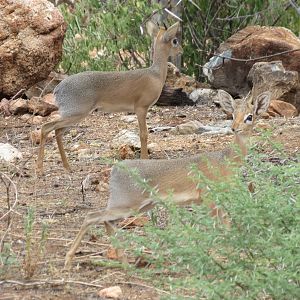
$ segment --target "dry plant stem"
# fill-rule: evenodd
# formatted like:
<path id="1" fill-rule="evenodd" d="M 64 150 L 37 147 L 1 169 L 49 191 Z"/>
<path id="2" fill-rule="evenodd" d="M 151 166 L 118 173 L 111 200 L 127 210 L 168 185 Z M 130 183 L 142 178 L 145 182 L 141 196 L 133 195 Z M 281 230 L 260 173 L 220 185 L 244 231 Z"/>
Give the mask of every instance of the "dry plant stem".
<path id="1" fill-rule="evenodd" d="M 3 183 L 4 183 L 6 187 L 7 197 L 7 204 L 8 210 L 5 214 L 0 217 L 0 221 L 3 219 L 7 216 L 8 217 L 8 221 L 6 230 L 3 235 L 0 241 L 0 252 L 2 252 L 4 243 L 4 240 L 9 231 L 11 227 L 12 222 L 11 221 L 11 211 L 12 213 L 14 209 L 18 202 L 18 192 L 15 184 L 11 179 L 10 177 L 9 177 L 5 174 L 1 172 L 0 173 L 1 179 Z M 10 204 L 9 192 L 9 188 L 12 184 L 13 187 L 15 192 L 15 200 L 12 206 Z M 4 180 L 3 177 L 4 177 L 8 180 L 9 184 L 7 185 Z"/>
<path id="2" fill-rule="evenodd" d="M 87 286 L 95 287 L 99 288 L 103 288 L 103 286 L 101 285 L 93 284 L 86 282 L 70 280 L 66 280 L 62 279 L 63 280 L 50 280 L 40 281 L 24 282 L 12 280 L 8 280 L 0 281 L 0 285 L 9 284 L 13 285 L 30 286 L 52 285 L 56 285 L 75 284 Z"/>

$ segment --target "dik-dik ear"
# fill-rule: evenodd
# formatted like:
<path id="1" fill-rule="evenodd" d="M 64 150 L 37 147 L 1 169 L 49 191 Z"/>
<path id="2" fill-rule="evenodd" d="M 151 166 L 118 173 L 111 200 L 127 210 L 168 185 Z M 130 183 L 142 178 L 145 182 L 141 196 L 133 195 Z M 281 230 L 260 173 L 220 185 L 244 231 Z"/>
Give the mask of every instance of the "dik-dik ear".
<path id="1" fill-rule="evenodd" d="M 155 24 L 152 20 L 148 20 L 150 21 L 147 21 L 145 25 L 146 25 L 146 30 L 150 37 L 153 39 L 157 36 L 159 29 L 159 28 L 158 24 Z"/>
<path id="2" fill-rule="evenodd" d="M 172 39 L 175 38 L 178 31 L 180 27 L 180 23 L 178 22 L 176 22 L 176 23 L 169 27 L 166 31 L 163 36 L 163 40 L 166 42 L 168 42 Z"/>
<path id="3" fill-rule="evenodd" d="M 260 94 L 254 99 L 253 106 L 253 113 L 257 115 L 259 115 L 267 111 L 268 108 L 270 103 L 271 97 L 271 92 L 267 91 Z"/>
<path id="4" fill-rule="evenodd" d="M 235 105 L 235 102 L 232 96 L 228 93 L 222 90 L 219 90 L 218 93 L 219 102 L 222 108 L 225 112 L 229 114 L 233 114 Z"/>

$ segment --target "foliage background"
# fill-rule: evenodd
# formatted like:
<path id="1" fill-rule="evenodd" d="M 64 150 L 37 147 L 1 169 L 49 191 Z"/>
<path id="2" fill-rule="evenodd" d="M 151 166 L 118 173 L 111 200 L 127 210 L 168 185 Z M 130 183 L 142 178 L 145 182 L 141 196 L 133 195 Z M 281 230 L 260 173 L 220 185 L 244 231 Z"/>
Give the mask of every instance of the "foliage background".
<path id="1" fill-rule="evenodd" d="M 175 23 L 175 19 L 164 12 L 156 0 L 126 0 L 122 1 L 112 0 L 105 1 L 97 0 L 79 0 L 71 11 L 67 6 L 60 6 L 68 25 L 68 29 L 64 43 L 64 56 L 60 68 L 70 74 L 86 70 L 122 70 L 150 66 L 151 39 L 146 33 L 145 23 L 152 17 L 154 11 L 162 15 L 161 19 L 168 15 L 167 24 Z M 237 0 L 185 0 L 180 2 L 181 17 L 183 21 L 182 30 L 183 46 L 184 50 L 182 68 L 184 73 L 195 76 L 199 80 L 203 82 L 202 67 L 213 54 L 220 44 L 237 31 L 249 25 L 283 26 L 293 31 L 296 35 L 300 35 L 300 14 L 296 9 L 298 1 L 268 0 L 270 1 L 252 0 L 247 1 Z M 178 1 L 159 1 L 167 3 L 167 9 L 174 10 Z M 142 35 L 141 26 L 144 33 Z"/>

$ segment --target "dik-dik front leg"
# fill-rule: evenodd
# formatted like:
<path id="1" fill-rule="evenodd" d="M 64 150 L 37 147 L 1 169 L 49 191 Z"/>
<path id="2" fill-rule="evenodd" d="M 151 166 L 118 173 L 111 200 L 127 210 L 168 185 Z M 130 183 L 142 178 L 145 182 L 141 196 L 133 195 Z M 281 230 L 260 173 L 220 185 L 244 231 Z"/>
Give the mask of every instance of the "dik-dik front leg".
<path id="1" fill-rule="evenodd" d="M 147 126 L 146 119 L 148 108 L 142 107 L 138 107 L 140 108 L 136 108 L 135 112 L 137 116 L 138 120 L 139 128 L 140 139 L 141 145 L 141 154 L 140 158 L 143 159 L 147 159 L 149 158 L 148 154 L 147 143 L 148 135 L 148 131 Z"/>

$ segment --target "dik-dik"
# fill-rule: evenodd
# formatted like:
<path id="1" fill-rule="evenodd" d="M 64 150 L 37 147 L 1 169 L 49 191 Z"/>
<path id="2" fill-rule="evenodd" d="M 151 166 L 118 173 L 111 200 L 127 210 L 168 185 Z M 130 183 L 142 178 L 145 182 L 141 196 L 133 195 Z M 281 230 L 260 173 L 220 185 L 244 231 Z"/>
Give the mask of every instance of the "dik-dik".
<path id="1" fill-rule="evenodd" d="M 192 203 L 201 204 L 201 191 L 197 187 L 197 183 L 190 177 L 191 165 L 195 165 L 204 175 L 213 180 L 224 180 L 232 175 L 233 170 L 228 161 L 233 162 L 238 166 L 242 163 L 247 151 L 248 138 L 251 134 L 256 117 L 267 110 L 270 100 L 271 93 L 267 92 L 262 93 L 254 99 L 249 95 L 244 99 L 235 100 L 227 93 L 223 91 L 219 91 L 220 104 L 225 111 L 233 115 L 232 132 L 233 130 L 233 147 L 219 151 L 205 153 L 190 157 L 179 159 L 161 160 L 157 159 L 153 160 L 128 160 L 123 162 L 124 168 L 113 167 L 110 179 L 110 195 L 106 209 L 96 212 L 92 212 L 87 215 L 79 232 L 66 256 L 65 267 L 70 266 L 71 260 L 75 253 L 83 237 L 90 226 L 100 223 L 104 223 L 108 234 L 110 235 L 114 233 L 113 223 L 117 220 L 131 216 L 135 212 L 141 212 L 149 210 L 155 205 L 155 201 L 151 198 L 151 194 L 144 192 L 142 188 L 138 186 L 125 170 L 136 168 L 141 178 L 147 180 L 150 185 L 156 188 L 161 199 L 167 198 L 170 191 L 172 191 L 173 201 L 180 205 Z M 216 215 L 222 218 L 226 214 L 216 214 L 216 206 L 211 202 L 212 215 Z"/>
<path id="2" fill-rule="evenodd" d="M 42 126 L 39 152 L 37 162 L 37 171 L 42 174 L 43 170 L 44 149 L 47 135 L 53 130 L 55 130 L 56 139 L 64 168 L 70 171 L 70 167 L 63 146 L 62 135 L 65 129 L 77 123 L 84 118 L 92 111 L 99 108 L 107 112 L 135 112 L 137 116 L 139 126 L 141 146 L 141 159 L 148 158 L 147 142 L 148 136 L 146 117 L 149 107 L 156 103 L 160 95 L 167 76 L 167 66 L 169 57 L 182 53 L 182 49 L 176 36 L 180 26 L 178 22 L 167 29 L 159 29 L 154 43 L 153 64 L 148 68 L 119 72 L 107 72 L 91 71 L 79 73 L 71 76 L 62 81 L 54 90 L 55 99 L 59 109 L 60 115 L 60 119 L 46 123 Z"/>

